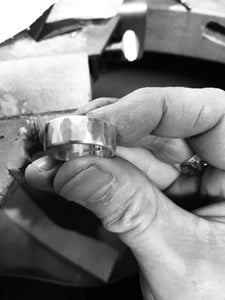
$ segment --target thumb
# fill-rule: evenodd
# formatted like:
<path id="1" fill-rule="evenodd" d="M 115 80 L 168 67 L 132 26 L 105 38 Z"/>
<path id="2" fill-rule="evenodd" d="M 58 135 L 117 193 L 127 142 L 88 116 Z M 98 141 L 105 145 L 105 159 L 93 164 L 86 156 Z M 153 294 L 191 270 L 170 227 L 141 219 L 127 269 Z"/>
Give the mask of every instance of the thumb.
<path id="1" fill-rule="evenodd" d="M 55 191 L 68 200 L 76 202 L 86 207 L 99 217 L 102 221 L 105 228 L 112 232 L 118 233 L 121 239 L 142 259 L 149 256 L 149 251 L 159 249 L 159 243 L 163 244 L 161 253 L 165 251 L 164 239 L 172 236 L 176 238 L 181 226 L 196 217 L 183 210 L 174 204 L 163 194 L 159 191 L 146 175 L 129 162 L 121 158 L 117 157 L 113 159 L 109 159 L 96 157 L 80 157 L 65 163 L 59 168 L 54 180 L 54 187 Z M 159 259 L 159 252 L 157 256 Z"/>

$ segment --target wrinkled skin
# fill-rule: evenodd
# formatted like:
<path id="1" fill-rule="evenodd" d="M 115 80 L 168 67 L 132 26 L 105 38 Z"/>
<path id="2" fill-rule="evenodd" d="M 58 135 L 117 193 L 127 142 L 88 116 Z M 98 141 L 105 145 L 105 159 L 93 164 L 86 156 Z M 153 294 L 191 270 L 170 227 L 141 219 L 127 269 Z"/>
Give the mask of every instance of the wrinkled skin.
<path id="1" fill-rule="evenodd" d="M 225 299 L 225 178 L 225 94 L 222 90 L 214 89 L 160 88 L 145 88 L 136 91 L 120 99 L 100 99 L 80 109 L 80 113 L 107 120 L 117 128 L 118 138 L 117 156 L 112 159 L 93 157 L 80 157 L 61 164 L 45 156 L 33 162 L 26 170 L 27 181 L 36 188 L 52 190 L 69 200 L 79 203 L 96 214 L 102 221 L 107 230 L 117 233 L 120 238 L 133 252 L 141 269 L 141 285 L 145 299 L 168 300 Z M 195 152 L 210 164 L 202 175 L 190 177 L 183 176 L 174 165 L 192 156 Z M 185 210 L 183 201 L 188 197 L 194 204 L 191 211 Z M 173 202 L 179 197 L 179 206 Z"/>

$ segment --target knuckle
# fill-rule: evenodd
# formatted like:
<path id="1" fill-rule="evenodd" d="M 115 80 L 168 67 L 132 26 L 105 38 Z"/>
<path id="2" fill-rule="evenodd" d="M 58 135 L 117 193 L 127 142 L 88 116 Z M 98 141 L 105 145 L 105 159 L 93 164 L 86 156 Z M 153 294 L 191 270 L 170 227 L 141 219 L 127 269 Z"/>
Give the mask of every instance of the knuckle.
<path id="1" fill-rule="evenodd" d="M 110 231 L 117 232 L 123 232 L 129 230 L 130 230 L 131 226 L 133 227 L 134 225 L 134 221 L 136 217 L 139 213 L 135 207 L 133 198 L 136 198 L 136 192 L 135 192 L 128 195 L 122 195 L 123 199 L 121 199 L 121 197 L 117 198 L 117 201 L 124 203 L 122 205 L 117 207 L 115 211 L 109 216 L 108 216 L 103 219 L 103 223 L 106 229 Z"/>
<path id="2" fill-rule="evenodd" d="M 141 186 L 134 190 L 130 191 L 126 189 L 125 191 L 120 191 L 120 196 L 117 195 L 117 200 L 119 204 L 116 206 L 111 214 L 106 216 L 102 221 L 104 226 L 107 230 L 121 234 L 125 234 L 129 233 L 131 235 L 137 235 L 146 230 L 150 226 L 153 219 L 156 213 L 156 205 L 154 205 L 153 201 L 150 201 L 151 195 L 149 197 L 149 189 Z"/>

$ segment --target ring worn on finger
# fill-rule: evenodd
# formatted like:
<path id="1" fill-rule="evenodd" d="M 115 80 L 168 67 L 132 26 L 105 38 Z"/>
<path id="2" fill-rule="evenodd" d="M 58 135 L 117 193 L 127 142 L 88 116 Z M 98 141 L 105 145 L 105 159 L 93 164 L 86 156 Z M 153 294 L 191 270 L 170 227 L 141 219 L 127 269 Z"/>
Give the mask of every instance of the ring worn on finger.
<path id="1" fill-rule="evenodd" d="M 188 176 L 192 176 L 197 175 L 203 172 L 208 165 L 207 162 L 206 162 L 202 159 L 196 154 L 193 155 L 193 156 L 185 161 L 178 165 L 177 166 L 178 168 L 181 173 Z"/>
<path id="2" fill-rule="evenodd" d="M 113 157 L 115 155 L 116 145 L 116 132 L 114 127 L 109 122 L 85 116 L 74 115 L 74 116 L 59 117 L 48 122 L 45 126 L 43 144 L 45 153 L 53 158 L 60 160 L 69 160 L 78 156 L 85 156 L 89 155 L 94 156 L 101 156 L 109 158 Z"/>

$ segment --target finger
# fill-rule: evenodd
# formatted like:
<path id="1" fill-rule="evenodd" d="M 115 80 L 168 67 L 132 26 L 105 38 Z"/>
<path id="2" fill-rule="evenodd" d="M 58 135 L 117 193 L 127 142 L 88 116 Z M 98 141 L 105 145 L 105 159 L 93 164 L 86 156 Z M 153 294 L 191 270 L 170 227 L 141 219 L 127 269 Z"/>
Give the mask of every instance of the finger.
<path id="1" fill-rule="evenodd" d="M 216 221 L 220 224 L 225 223 L 225 203 L 224 198 L 225 200 L 225 171 L 221 170 L 208 166 L 204 174 L 202 179 L 201 190 L 201 194 L 206 197 L 207 201 L 205 206 L 198 209 L 193 212 L 197 215 L 212 221 Z"/>
<path id="2" fill-rule="evenodd" d="M 116 150 L 116 154 L 136 166 L 140 170 L 156 185 L 158 189 L 163 190 L 165 194 L 171 198 L 176 204 L 183 208 L 190 211 L 199 207 L 203 204 L 202 200 L 199 196 L 201 177 L 199 176 L 185 176 L 180 173 L 177 168 L 173 167 L 173 166 L 163 162 L 156 158 L 152 153 L 145 149 L 133 147 L 129 148 L 121 146 L 118 146 Z"/>
<path id="3" fill-rule="evenodd" d="M 165 201 L 163 196 L 150 181 L 144 173 L 124 159 L 117 157 L 110 159 L 94 157 L 80 157 L 64 163 L 59 169 L 54 180 L 54 187 L 55 191 L 65 198 L 71 201 L 77 202 L 93 211 L 103 222 L 109 230 L 117 232 L 127 232 L 127 227 L 131 224 L 123 222 L 123 213 L 128 209 L 130 213 L 138 213 L 140 209 L 142 215 L 141 218 L 145 218 L 142 225 L 153 217 L 155 217 L 157 206 L 157 201 Z M 165 205 L 165 209 L 172 204 L 168 199 Z M 160 195 L 160 199 L 156 199 Z"/>
<path id="4" fill-rule="evenodd" d="M 103 222 L 106 228 L 111 231 L 130 235 L 132 227 L 136 234 L 141 233 L 146 225 L 146 230 L 153 220 L 156 222 L 155 218 L 167 211 L 172 215 L 176 212 L 186 216 L 186 212 L 180 210 L 156 188 L 154 184 L 146 177 L 144 173 L 124 159 L 117 157 L 110 159 L 94 157 L 80 157 L 64 163 L 57 172 L 54 181 L 54 190 L 67 200 L 76 202 L 86 207 L 96 214 Z"/>
<path id="5" fill-rule="evenodd" d="M 113 159 L 100 158 L 96 157 L 80 157 L 65 163 L 60 167 L 55 177 L 54 184 L 55 191 L 68 200 L 78 203 L 89 209 L 101 219 L 106 229 L 117 234 L 132 250 L 137 259 L 142 270 L 146 277 L 151 279 L 152 286 L 159 286 L 160 282 L 169 283 L 171 277 L 167 274 L 172 274 L 178 278 L 185 268 L 182 257 L 192 257 L 194 250 L 190 245 L 193 245 L 199 249 L 204 249 L 204 244 L 205 238 L 202 231 L 202 227 L 206 228 L 205 221 L 181 209 L 171 202 L 166 196 L 162 194 L 152 182 L 138 168 L 121 158 L 117 157 Z M 166 295 L 162 295 L 160 299 L 164 299 Z M 196 233 L 198 238 L 196 243 Z"/>
<path id="6" fill-rule="evenodd" d="M 28 166 L 25 171 L 25 176 L 26 180 L 30 185 L 36 189 L 44 191 L 48 191 L 52 192 L 53 190 L 52 186 L 53 180 L 58 169 L 61 163 L 47 156 L 44 156 L 36 160 L 29 165 Z"/>
<path id="7" fill-rule="evenodd" d="M 180 172 L 175 168 L 173 166 L 163 162 L 159 160 L 149 151 L 147 149 L 134 147 L 130 148 L 118 146 L 116 150 L 116 155 L 128 161 L 134 165 L 145 174 L 146 174 L 151 181 L 161 190 L 163 190 L 167 188 L 180 176 Z"/>
<path id="8" fill-rule="evenodd" d="M 117 98 L 101 97 L 103 98 L 99 98 L 92 101 L 87 104 L 84 105 L 78 108 L 78 111 L 77 109 L 76 114 L 83 115 L 85 115 L 91 111 L 99 108 L 104 106 L 112 104 L 118 101 L 118 99 Z"/>
<path id="9" fill-rule="evenodd" d="M 193 155 L 193 151 L 188 144 L 184 139 L 172 139 L 159 137 L 151 135 L 149 135 L 137 141 L 136 144 L 132 143 L 133 146 L 144 147 L 152 151 L 156 157 L 168 163 L 175 164 L 184 161 Z M 116 98 L 109 98 L 99 98 L 79 108 L 76 113 L 80 115 L 86 115 L 92 111 L 104 106 L 112 104 L 119 100 Z"/>
<path id="10" fill-rule="evenodd" d="M 225 212 L 224 214 L 225 206 L 225 202 L 223 201 L 219 202 L 216 202 L 208 205 L 201 208 L 199 208 L 193 211 L 193 213 L 208 220 L 217 222 L 213 224 L 215 224 L 220 225 L 225 223 Z"/>
<path id="11" fill-rule="evenodd" d="M 202 180 L 201 189 L 201 193 L 202 195 L 210 197 L 215 198 L 225 199 L 225 172 L 222 170 L 214 168 L 215 167 L 208 166 L 205 172 L 204 173 Z"/>
<path id="12" fill-rule="evenodd" d="M 210 164 L 219 168 L 225 168 L 225 154 L 224 156 L 225 140 L 224 134 L 225 128 L 225 120 L 224 116 L 225 108 L 225 94 L 223 90 L 209 88 L 203 89 L 192 89 L 191 88 L 146 88 L 138 90 L 124 97 L 119 101 L 109 106 L 102 107 L 89 113 L 91 116 L 109 120 L 116 128 L 118 135 L 118 144 L 125 145 L 132 141 L 136 141 L 150 134 L 150 133 L 161 137 L 178 138 L 188 138 L 191 147 L 204 159 Z"/>
<path id="13" fill-rule="evenodd" d="M 209 213 L 208 216 L 210 216 L 210 209 L 213 213 L 214 206 L 212 204 L 220 202 L 224 202 L 225 196 L 225 171 L 209 166 L 208 166 L 202 175 L 196 176 L 181 176 L 175 181 L 171 185 L 168 189 L 164 190 L 164 193 L 168 196 L 172 198 L 176 201 L 176 203 L 187 209 L 191 210 L 196 209 L 200 207 L 198 215 L 202 214 L 203 217 L 205 212 Z M 219 216 L 219 209 L 224 206 L 221 205 L 215 206 Z"/>
<path id="14" fill-rule="evenodd" d="M 173 184 L 167 189 L 163 191 L 170 197 L 179 197 L 181 198 L 186 195 L 196 195 L 200 192 L 201 176 L 199 175 L 191 176 L 185 175 L 181 175 L 181 176 L 177 178 L 177 180 L 173 182 Z"/>
<path id="15" fill-rule="evenodd" d="M 148 136 L 141 139 L 135 142 L 131 142 L 131 146 L 143 147 L 144 148 L 148 149 L 160 160 L 169 164 L 175 164 L 180 163 L 188 159 L 194 155 L 194 153 L 192 149 L 185 139 L 166 138 L 154 136 L 155 135 L 148 135 Z"/>
<path id="16" fill-rule="evenodd" d="M 173 200 L 173 202 L 180 206 L 181 207 L 189 211 L 191 211 L 205 205 L 205 199 L 203 199 L 200 195 L 201 176 L 200 175 L 192 176 L 181 175 L 178 179 L 171 184 L 168 188 L 163 191 L 166 196 Z"/>

